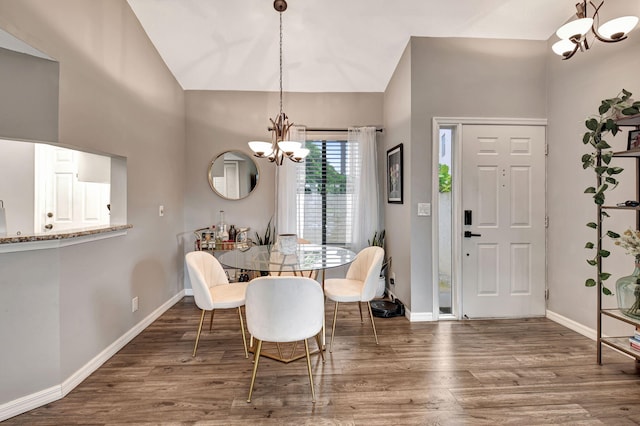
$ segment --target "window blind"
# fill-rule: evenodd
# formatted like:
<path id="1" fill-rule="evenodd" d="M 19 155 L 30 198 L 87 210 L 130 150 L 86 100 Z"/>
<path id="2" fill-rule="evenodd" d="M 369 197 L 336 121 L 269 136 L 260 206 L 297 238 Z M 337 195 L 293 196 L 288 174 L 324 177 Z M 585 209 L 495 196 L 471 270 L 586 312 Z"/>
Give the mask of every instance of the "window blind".
<path id="1" fill-rule="evenodd" d="M 347 246 L 351 243 L 351 223 L 352 211 L 355 205 L 357 170 L 358 148 L 357 144 L 345 141 L 325 140 L 306 141 L 306 146 L 310 151 L 304 163 L 298 164 L 297 177 L 297 213 L 298 235 L 312 243 Z"/>

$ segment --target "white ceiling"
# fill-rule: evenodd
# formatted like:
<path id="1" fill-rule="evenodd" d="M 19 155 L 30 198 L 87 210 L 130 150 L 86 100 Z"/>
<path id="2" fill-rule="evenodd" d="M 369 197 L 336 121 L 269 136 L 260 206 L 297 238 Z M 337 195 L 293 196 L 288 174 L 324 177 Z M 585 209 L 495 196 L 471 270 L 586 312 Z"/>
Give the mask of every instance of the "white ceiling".
<path id="1" fill-rule="evenodd" d="M 380 92 L 384 91 L 410 36 L 496 38 L 547 40 L 559 26 L 575 14 L 574 0 L 288 0 L 288 9 L 283 13 L 284 41 L 283 89 L 294 92 Z M 238 90 L 277 91 L 279 62 L 278 45 L 279 18 L 271 0 L 128 0 L 149 37 L 184 90 Z"/>

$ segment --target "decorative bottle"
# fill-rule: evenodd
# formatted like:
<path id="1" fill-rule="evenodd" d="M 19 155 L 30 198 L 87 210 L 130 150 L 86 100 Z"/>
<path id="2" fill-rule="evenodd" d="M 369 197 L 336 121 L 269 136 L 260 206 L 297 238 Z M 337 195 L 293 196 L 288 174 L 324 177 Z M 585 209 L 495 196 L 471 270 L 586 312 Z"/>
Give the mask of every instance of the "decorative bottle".
<path id="1" fill-rule="evenodd" d="M 636 319 L 640 319 L 640 256 L 636 256 L 635 265 L 635 269 L 631 275 L 621 278 L 616 281 L 616 294 L 619 308 L 622 313 L 627 316 Z"/>
<path id="2" fill-rule="evenodd" d="M 218 234 L 218 238 L 222 241 L 228 241 L 229 239 L 229 234 L 228 230 L 227 225 L 224 220 L 224 212 L 222 209 L 220 212 L 220 221 L 217 226 Z"/>
<path id="3" fill-rule="evenodd" d="M 229 233 L 229 241 L 235 242 L 236 240 L 237 231 L 234 225 L 230 225 L 228 233 Z"/>

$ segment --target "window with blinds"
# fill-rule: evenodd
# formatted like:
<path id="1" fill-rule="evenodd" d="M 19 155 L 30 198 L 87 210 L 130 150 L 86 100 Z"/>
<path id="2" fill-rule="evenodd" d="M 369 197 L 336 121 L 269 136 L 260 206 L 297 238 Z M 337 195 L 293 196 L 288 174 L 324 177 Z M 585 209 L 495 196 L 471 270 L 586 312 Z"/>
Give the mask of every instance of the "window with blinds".
<path id="1" fill-rule="evenodd" d="M 306 142 L 306 147 L 311 151 L 304 162 L 297 165 L 297 232 L 298 236 L 313 243 L 346 246 L 351 243 L 352 212 L 354 207 L 355 197 L 356 166 L 359 153 L 357 143 L 353 142 L 329 140 L 314 140 Z"/>

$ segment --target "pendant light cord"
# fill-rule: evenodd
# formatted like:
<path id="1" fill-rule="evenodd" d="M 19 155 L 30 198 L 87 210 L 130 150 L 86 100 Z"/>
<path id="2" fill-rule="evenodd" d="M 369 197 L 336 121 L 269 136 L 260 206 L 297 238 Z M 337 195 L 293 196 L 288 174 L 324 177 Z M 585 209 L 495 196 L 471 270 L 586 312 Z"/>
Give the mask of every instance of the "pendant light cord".
<path id="1" fill-rule="evenodd" d="M 279 12 L 280 29 L 279 48 L 279 78 L 280 100 L 280 115 L 282 115 L 283 111 L 283 76 L 282 78 L 283 72 L 283 31 L 282 16 L 282 12 Z"/>

